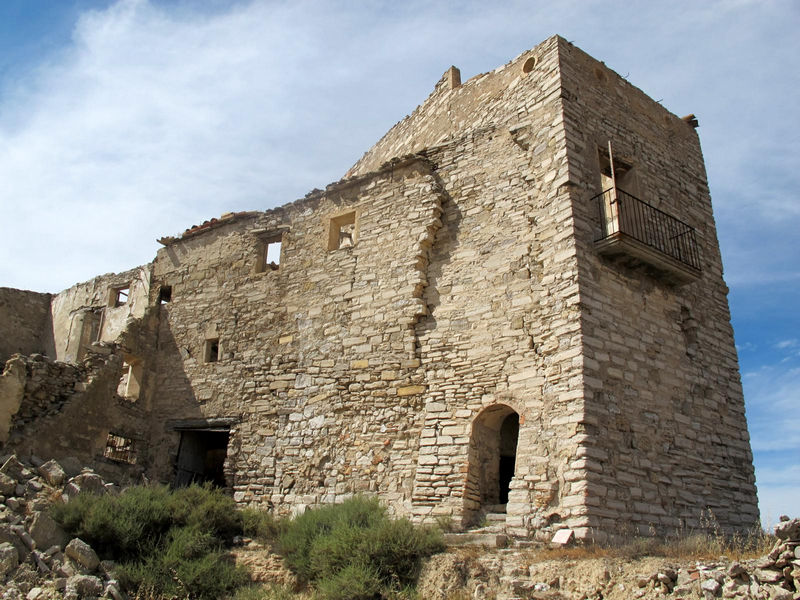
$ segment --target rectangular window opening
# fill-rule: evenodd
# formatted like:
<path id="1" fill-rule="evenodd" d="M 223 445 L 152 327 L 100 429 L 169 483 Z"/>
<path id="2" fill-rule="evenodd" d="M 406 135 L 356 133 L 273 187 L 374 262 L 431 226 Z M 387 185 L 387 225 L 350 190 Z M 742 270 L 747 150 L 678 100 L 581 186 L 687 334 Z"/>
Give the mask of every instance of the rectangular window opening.
<path id="1" fill-rule="evenodd" d="M 614 178 L 612 180 L 611 163 L 607 149 L 599 148 L 598 156 L 599 158 L 601 182 L 601 192 L 613 188 L 612 181 L 615 180 L 617 187 L 632 194 L 636 195 L 635 185 L 634 184 L 633 166 L 618 157 L 614 154 L 613 158 L 614 168 Z"/>
<path id="2" fill-rule="evenodd" d="M 141 387 L 141 381 L 143 369 L 140 361 L 127 358 L 123 364 L 121 376 L 118 383 L 117 394 L 121 397 L 132 402 L 138 401 Z"/>
<path id="3" fill-rule="evenodd" d="M 103 453 L 103 457 L 116 462 L 120 462 L 133 465 L 136 464 L 137 458 L 133 440 L 120 435 L 109 432 L 107 439 L 106 446 Z"/>
<path id="4" fill-rule="evenodd" d="M 338 216 L 330 218 L 329 227 L 328 251 L 356 246 L 357 238 L 357 230 L 356 211 L 347 213 Z"/>
<path id="5" fill-rule="evenodd" d="M 168 285 L 162 285 L 159 290 L 159 299 L 158 297 L 159 304 L 165 304 L 170 302 L 172 298 L 172 287 Z"/>
<path id="6" fill-rule="evenodd" d="M 282 233 L 266 237 L 262 237 L 258 245 L 258 254 L 255 269 L 255 273 L 260 273 L 278 270 L 281 262 L 282 243 L 283 239 Z"/>
<path id="7" fill-rule="evenodd" d="M 217 362 L 219 361 L 220 352 L 219 339 L 208 339 L 205 341 L 204 358 L 204 362 L 208 363 Z"/>
<path id="8" fill-rule="evenodd" d="M 130 290 L 130 285 L 112 288 L 109 293 L 109 298 L 108 307 L 117 307 L 122 306 L 128 303 Z"/>
<path id="9" fill-rule="evenodd" d="M 265 242 L 263 259 L 264 261 L 264 270 L 278 270 L 280 263 L 282 242 L 279 238 L 277 241 L 269 241 Z"/>

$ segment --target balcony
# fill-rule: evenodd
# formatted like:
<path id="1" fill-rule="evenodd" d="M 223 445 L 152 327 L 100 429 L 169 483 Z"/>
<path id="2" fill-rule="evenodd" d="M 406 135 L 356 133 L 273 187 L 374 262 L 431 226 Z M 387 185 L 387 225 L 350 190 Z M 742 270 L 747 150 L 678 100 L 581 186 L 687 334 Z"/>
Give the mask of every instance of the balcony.
<path id="1" fill-rule="evenodd" d="M 611 188 L 592 198 L 597 206 L 600 222 L 601 236 L 594 242 L 598 252 L 608 256 L 626 256 L 655 268 L 674 284 L 681 285 L 695 281 L 701 274 L 699 252 L 695 230 L 691 226 L 620 189 Z"/>

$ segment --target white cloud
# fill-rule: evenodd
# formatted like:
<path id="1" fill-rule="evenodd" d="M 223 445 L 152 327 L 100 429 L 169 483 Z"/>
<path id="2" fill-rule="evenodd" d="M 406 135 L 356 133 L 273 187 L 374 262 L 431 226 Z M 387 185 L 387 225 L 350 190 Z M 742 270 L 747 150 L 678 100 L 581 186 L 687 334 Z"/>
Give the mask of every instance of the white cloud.
<path id="1" fill-rule="evenodd" d="M 800 481 L 796 477 L 793 484 L 775 486 L 758 484 L 759 507 L 761 515 L 761 522 L 768 531 L 777 523 L 781 515 L 786 515 L 792 518 L 800 517 L 800 504 L 798 500 L 800 496 Z"/>
<path id="2" fill-rule="evenodd" d="M 157 249 L 152 240 L 230 210 L 261 209 L 288 202 L 339 177 L 387 129 L 421 102 L 450 63 L 461 67 L 465 78 L 502 63 L 556 32 L 600 58 L 676 112 L 699 112 L 709 168 L 724 176 L 711 179 L 716 188 L 747 191 L 734 205 L 721 197 L 721 222 L 736 221 L 744 205 L 772 223 L 795 213 L 781 186 L 796 183 L 797 144 L 770 153 L 771 139 L 794 140 L 790 123 L 799 110 L 790 93 L 798 70 L 786 69 L 799 47 L 793 25 L 797 14 L 782 3 L 713 2 L 639 6 L 636 11 L 593 0 L 564 2 L 557 12 L 546 2 L 433 4 L 421 2 L 338 5 L 320 2 L 244 2 L 206 12 L 192 4 L 152 4 L 146 0 L 122 0 L 108 9 L 85 14 L 75 28 L 72 45 L 49 57 L 22 82 L 0 82 L 0 177 L 5 189 L 0 268 L 1 284 L 52 290 L 110 269 L 120 270 L 150 260 Z M 755 254 L 742 278 L 765 276 L 762 254 Z M 764 36 L 783 41 L 781 54 L 765 47 Z M 776 176 L 754 179 L 751 172 L 771 166 Z M 726 93 L 747 91 L 733 102 Z"/>

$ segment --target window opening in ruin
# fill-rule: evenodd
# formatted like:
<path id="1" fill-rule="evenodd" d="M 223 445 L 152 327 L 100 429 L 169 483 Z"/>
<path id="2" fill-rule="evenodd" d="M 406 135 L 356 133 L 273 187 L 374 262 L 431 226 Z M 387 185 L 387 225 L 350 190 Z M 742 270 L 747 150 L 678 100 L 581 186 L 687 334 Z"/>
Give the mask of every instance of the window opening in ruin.
<path id="1" fill-rule="evenodd" d="M 509 406 L 498 404 L 485 409 L 473 420 L 470 442 L 468 472 L 464 498 L 464 514 L 466 523 L 479 520 L 481 514 L 488 512 L 503 512 L 507 503 L 515 471 L 520 422 L 519 415 Z"/>
<path id="2" fill-rule="evenodd" d="M 120 378 L 117 391 L 118 395 L 130 401 L 134 401 L 138 400 L 141 386 L 141 379 L 143 370 L 141 362 L 133 359 L 126 359 L 122 368 L 122 374 Z"/>
<path id="3" fill-rule="evenodd" d="M 600 172 L 600 183 L 601 191 L 605 191 L 613 188 L 613 180 L 616 180 L 616 187 L 621 189 L 633 195 L 637 195 L 635 183 L 635 175 L 633 171 L 633 166 L 619 158 L 615 152 L 611 159 L 607 148 L 599 148 L 598 153 Z M 613 161 L 614 170 L 613 177 L 611 171 L 611 162 Z"/>
<path id="4" fill-rule="evenodd" d="M 274 235 L 263 239 L 260 243 L 258 253 L 258 259 L 256 265 L 256 272 L 259 273 L 270 271 L 278 270 L 280 265 L 282 245 L 282 235 Z"/>
<path id="5" fill-rule="evenodd" d="M 162 285 L 159 289 L 159 295 L 158 300 L 159 304 L 164 304 L 169 303 L 172 299 L 172 287 L 168 285 Z"/>
<path id="6" fill-rule="evenodd" d="M 203 483 L 208 482 L 218 487 L 226 487 L 224 468 L 230 434 L 227 428 L 202 429 L 182 430 L 179 447 L 176 468 L 175 487 L 184 487 L 194 483 Z"/>
<path id="7" fill-rule="evenodd" d="M 331 218 L 329 222 L 329 230 L 328 251 L 344 248 L 353 247 L 357 241 L 357 230 L 356 212 L 354 211 Z"/>
<path id="8" fill-rule="evenodd" d="M 125 286 L 121 287 L 117 287 L 110 290 L 108 306 L 112 307 L 117 307 L 122 306 L 128 303 L 130 290 L 130 286 Z"/>
<path id="9" fill-rule="evenodd" d="M 205 341 L 204 358 L 204 362 L 208 363 L 212 362 L 216 362 L 219 360 L 220 352 L 219 339 L 208 339 Z"/>
<path id="10" fill-rule="evenodd" d="M 132 439 L 116 434 L 110 432 L 107 437 L 106 446 L 103 453 L 104 457 L 110 460 L 130 464 L 136 464 L 137 457 Z"/>

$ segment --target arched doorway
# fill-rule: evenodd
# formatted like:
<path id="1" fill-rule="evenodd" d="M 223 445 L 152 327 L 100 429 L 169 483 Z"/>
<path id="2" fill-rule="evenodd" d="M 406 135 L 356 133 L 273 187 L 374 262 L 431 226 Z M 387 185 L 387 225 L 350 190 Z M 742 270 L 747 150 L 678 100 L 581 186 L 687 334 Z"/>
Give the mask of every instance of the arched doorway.
<path id="1" fill-rule="evenodd" d="M 465 521 L 475 520 L 480 512 L 502 510 L 499 506 L 507 503 L 510 486 L 515 471 L 520 419 L 518 413 L 508 405 L 498 404 L 485 408 L 473 421 L 470 440 L 468 473 L 465 494 Z"/>

